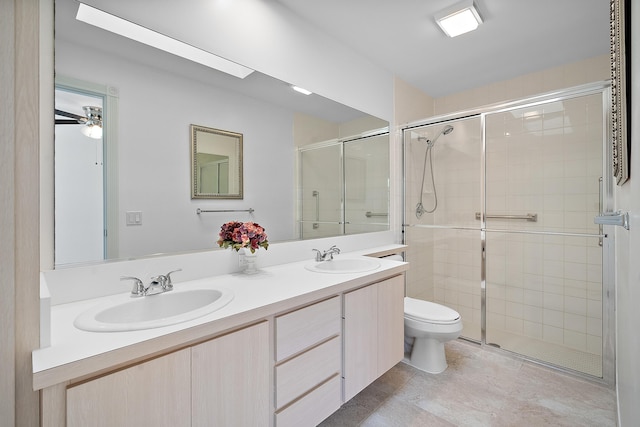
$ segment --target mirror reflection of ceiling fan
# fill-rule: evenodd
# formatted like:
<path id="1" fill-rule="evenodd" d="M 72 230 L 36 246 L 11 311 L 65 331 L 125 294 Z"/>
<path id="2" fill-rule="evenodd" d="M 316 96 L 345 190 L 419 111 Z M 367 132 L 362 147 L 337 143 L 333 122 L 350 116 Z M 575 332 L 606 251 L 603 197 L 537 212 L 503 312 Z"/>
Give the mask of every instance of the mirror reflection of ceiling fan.
<path id="1" fill-rule="evenodd" d="M 93 106 L 84 106 L 83 109 L 86 116 L 83 116 L 57 109 L 55 109 L 55 115 L 57 116 L 68 117 L 65 119 L 55 119 L 55 124 L 71 124 L 75 125 L 79 124 L 83 124 L 84 126 L 81 131 L 85 135 L 91 138 L 98 139 L 102 139 L 102 108 Z"/>

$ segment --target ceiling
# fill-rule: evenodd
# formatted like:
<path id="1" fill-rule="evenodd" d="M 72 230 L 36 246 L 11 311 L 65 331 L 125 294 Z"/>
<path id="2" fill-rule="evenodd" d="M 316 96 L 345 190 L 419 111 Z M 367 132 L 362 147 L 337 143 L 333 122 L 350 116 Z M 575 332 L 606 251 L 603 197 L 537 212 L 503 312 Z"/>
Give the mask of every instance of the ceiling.
<path id="1" fill-rule="evenodd" d="M 436 98 L 518 76 L 608 53 L 609 49 L 609 0 L 474 0 L 484 22 L 476 31 L 453 38 L 444 35 L 433 19 L 434 14 L 459 0 L 276 0 L 309 23 L 383 67 L 405 81 Z"/>

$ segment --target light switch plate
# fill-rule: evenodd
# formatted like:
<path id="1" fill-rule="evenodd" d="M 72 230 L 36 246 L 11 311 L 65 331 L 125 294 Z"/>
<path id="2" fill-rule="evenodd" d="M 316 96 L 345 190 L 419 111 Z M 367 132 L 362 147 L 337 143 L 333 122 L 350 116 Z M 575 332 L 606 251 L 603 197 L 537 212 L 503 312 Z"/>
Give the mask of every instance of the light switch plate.
<path id="1" fill-rule="evenodd" d="M 126 214 L 126 224 L 127 226 L 132 225 L 142 225 L 142 212 L 140 211 L 127 211 Z"/>

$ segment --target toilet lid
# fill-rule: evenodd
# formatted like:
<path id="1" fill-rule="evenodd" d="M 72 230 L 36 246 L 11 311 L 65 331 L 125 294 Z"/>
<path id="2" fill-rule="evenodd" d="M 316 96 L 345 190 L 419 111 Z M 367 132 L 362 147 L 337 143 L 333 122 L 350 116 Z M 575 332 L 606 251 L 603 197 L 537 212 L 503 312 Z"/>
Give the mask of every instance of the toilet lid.
<path id="1" fill-rule="evenodd" d="M 452 322 L 458 320 L 460 317 L 459 313 L 448 307 L 432 302 L 406 297 L 404 299 L 404 307 L 405 317 L 411 318 L 417 320 L 423 320 L 442 323 L 447 322 Z"/>

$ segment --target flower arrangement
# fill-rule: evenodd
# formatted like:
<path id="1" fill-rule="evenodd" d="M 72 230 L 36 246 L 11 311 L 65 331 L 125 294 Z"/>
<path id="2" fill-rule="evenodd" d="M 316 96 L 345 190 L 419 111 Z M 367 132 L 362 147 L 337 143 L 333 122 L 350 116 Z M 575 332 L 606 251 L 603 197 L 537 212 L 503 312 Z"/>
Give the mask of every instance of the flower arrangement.
<path id="1" fill-rule="evenodd" d="M 256 223 L 252 222 L 245 222 L 231 221 L 222 225 L 217 243 L 221 247 L 226 249 L 230 247 L 238 251 L 242 248 L 248 248 L 253 253 L 262 246 L 266 250 L 269 244 L 267 239 L 267 235 L 263 227 Z"/>

